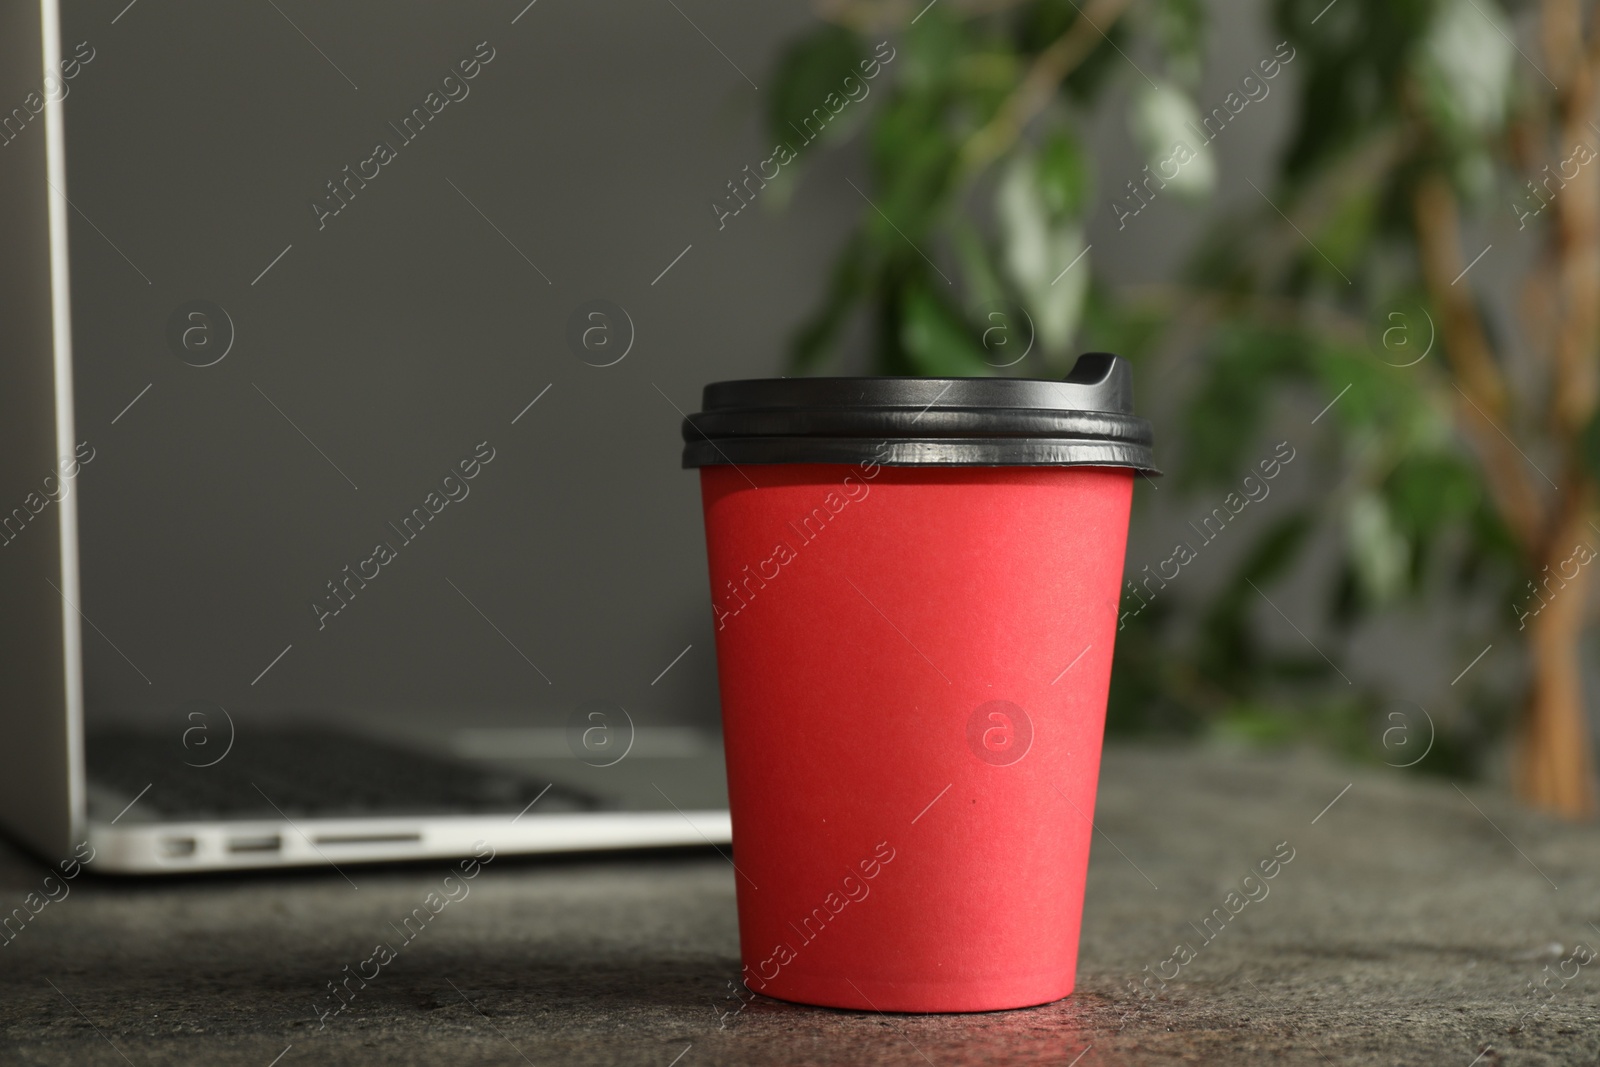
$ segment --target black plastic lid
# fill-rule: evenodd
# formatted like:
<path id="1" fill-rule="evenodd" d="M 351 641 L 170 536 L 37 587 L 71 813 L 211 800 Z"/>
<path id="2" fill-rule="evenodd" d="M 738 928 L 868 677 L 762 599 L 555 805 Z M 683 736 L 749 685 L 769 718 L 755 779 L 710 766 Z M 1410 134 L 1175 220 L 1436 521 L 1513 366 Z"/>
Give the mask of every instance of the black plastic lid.
<path id="1" fill-rule="evenodd" d="M 1107 353 L 1086 353 L 1063 381 L 1011 378 L 936 378 L 892 377 L 747 379 L 713 383 L 703 389 L 703 411 L 683 420 L 684 467 L 787 463 L 876 463 L 894 466 L 945 465 L 985 466 L 1086 465 L 1127 467 L 1154 473 L 1151 424 L 1134 415 L 1130 366 L 1123 358 Z"/>

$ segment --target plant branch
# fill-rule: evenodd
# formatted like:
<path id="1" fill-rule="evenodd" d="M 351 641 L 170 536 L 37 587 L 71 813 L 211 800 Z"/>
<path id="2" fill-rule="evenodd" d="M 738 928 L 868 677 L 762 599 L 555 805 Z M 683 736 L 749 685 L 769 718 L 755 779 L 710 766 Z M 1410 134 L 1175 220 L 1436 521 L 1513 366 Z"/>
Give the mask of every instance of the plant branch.
<path id="1" fill-rule="evenodd" d="M 1565 183 L 1554 200 L 1555 216 L 1552 237 L 1557 286 L 1555 327 L 1553 332 L 1551 410 L 1555 430 L 1569 448 L 1595 412 L 1597 384 L 1595 350 L 1600 331 L 1600 184 L 1592 171 Z M 1558 145 L 1563 155 L 1593 141 L 1597 115 L 1592 61 L 1581 46 L 1581 15 L 1569 0 L 1557 0 L 1546 5 L 1550 37 L 1562 39 L 1564 33 L 1570 35 L 1561 68 L 1566 87 L 1557 96 L 1562 142 Z"/>
<path id="2" fill-rule="evenodd" d="M 1070 27 L 1040 53 L 1018 86 L 1001 105 L 992 119 L 965 143 L 960 165 L 965 174 L 976 173 L 1001 156 L 1018 138 L 1031 120 L 1049 104 L 1061 82 L 1088 57 L 1096 45 L 1129 5 L 1130 0 L 1089 0 Z"/>
<path id="3" fill-rule="evenodd" d="M 1583 32 L 1583 17 L 1578 0 L 1542 0 L 1539 6 L 1539 27 L 1540 49 L 1545 60 L 1543 71 L 1556 87 L 1556 94 L 1562 94 L 1566 91 L 1561 87 L 1573 77 L 1576 68 L 1584 63 L 1585 42 Z"/>
<path id="4" fill-rule="evenodd" d="M 1542 540 L 1544 508 L 1525 466 L 1526 461 L 1503 433 L 1501 427 L 1507 407 L 1506 387 L 1492 356 L 1488 338 L 1470 287 L 1456 284 L 1467 264 L 1461 251 L 1457 198 L 1444 177 L 1430 172 L 1419 179 L 1413 192 L 1412 206 L 1424 283 L 1431 301 L 1440 312 L 1443 349 L 1461 391 L 1457 421 L 1478 451 L 1495 505 L 1525 552 L 1534 557 Z"/>

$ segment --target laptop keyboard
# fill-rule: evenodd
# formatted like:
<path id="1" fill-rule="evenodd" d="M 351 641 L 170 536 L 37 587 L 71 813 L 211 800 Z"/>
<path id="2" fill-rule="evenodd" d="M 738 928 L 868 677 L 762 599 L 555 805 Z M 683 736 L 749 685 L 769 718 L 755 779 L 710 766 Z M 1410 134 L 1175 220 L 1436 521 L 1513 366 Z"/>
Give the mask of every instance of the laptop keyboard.
<path id="1" fill-rule="evenodd" d="M 133 823 L 155 819 L 351 817 L 516 813 L 538 798 L 528 815 L 598 810 L 597 798 L 563 785 L 522 778 L 350 734 L 318 730 L 284 730 L 238 737 L 232 749 L 212 767 L 190 765 L 213 756 L 186 751 L 176 735 L 123 731 L 94 734 L 86 746 L 91 803 L 108 791 L 124 800 L 140 797 L 122 819 Z"/>

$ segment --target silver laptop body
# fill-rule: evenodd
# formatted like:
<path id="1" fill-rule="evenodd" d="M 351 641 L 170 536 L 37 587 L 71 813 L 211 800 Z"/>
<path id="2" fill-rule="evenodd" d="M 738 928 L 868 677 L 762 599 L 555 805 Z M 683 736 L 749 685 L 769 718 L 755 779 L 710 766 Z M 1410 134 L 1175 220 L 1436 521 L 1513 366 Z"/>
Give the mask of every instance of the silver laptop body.
<path id="1" fill-rule="evenodd" d="M 696 384 L 723 368 L 609 366 L 562 343 L 593 291 L 553 245 L 540 256 L 573 285 L 540 282 L 501 227 L 535 243 L 503 189 L 491 127 L 529 114 L 534 64 L 490 5 L 423 13 L 369 50 L 359 97 L 265 4 L 263 25 L 191 25 L 207 9 L 61 13 L 55 1 L 0 0 L 0 415 L 0 830 L 51 864 L 79 859 L 104 872 L 175 872 L 469 856 L 485 842 L 499 854 L 727 844 L 729 836 L 694 476 L 677 471 L 677 415 L 662 395 L 693 403 Z M 227 71 L 268 31 L 267 62 L 294 69 L 283 90 L 333 94 L 329 122 L 289 100 L 305 138 L 268 153 L 248 181 L 227 162 L 272 131 L 221 131 L 185 160 L 182 145 L 208 122 L 206 92 L 160 98 L 192 35 L 215 43 L 208 84 L 247 127 L 256 96 L 277 90 Z M 402 159 L 336 217 L 309 209 L 327 171 L 383 132 L 379 114 L 408 115 L 450 70 L 461 87 L 470 62 L 479 73 Z M 453 250 L 471 291 L 421 303 L 402 285 L 348 286 L 347 313 L 370 324 L 370 349 L 350 330 L 315 362 L 303 354 L 341 326 L 315 294 L 412 253 L 419 273 L 435 269 L 433 249 Z M 440 323 L 502 315 L 505 276 L 525 292 L 506 313 L 529 351 L 467 359 L 439 344 Z M 603 417 L 632 437 L 607 452 L 606 439 L 561 451 Z M 307 31 L 360 67 L 341 35 L 357 14 Z M 360 360 L 372 365 L 372 396 L 341 393 Z M 631 529 L 606 510 L 610 493 L 639 500 Z M 195 183 L 175 199 L 145 153 L 169 157 L 170 181 Z M 439 363 L 459 364 L 461 387 L 440 389 Z M 467 328 L 460 351 L 480 354 L 494 345 Z M 390 229 L 421 216 L 397 254 Z M 427 419 L 411 410 L 431 394 L 445 397 Z M 373 541 L 389 545 L 396 562 L 377 561 Z"/>

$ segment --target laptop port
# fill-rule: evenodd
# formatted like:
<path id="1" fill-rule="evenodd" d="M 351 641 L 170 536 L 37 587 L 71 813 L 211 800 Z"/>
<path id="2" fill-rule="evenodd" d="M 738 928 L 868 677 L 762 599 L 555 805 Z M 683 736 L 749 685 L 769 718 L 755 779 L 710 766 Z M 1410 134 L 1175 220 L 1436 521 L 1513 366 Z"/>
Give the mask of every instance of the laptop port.
<path id="1" fill-rule="evenodd" d="M 159 846 L 161 857 L 171 859 L 193 857 L 197 851 L 197 840 L 193 837 L 166 837 L 161 839 Z"/>
<path id="2" fill-rule="evenodd" d="M 249 837 L 233 837 L 228 840 L 226 848 L 230 854 L 245 853 L 264 853 L 277 852 L 281 850 L 281 836 L 276 834 Z"/>
<path id="3" fill-rule="evenodd" d="M 326 834 L 314 836 L 313 843 L 317 845 L 365 845 L 415 843 L 420 843 L 422 839 L 420 832 L 398 832 L 360 835 L 354 834 Z"/>

